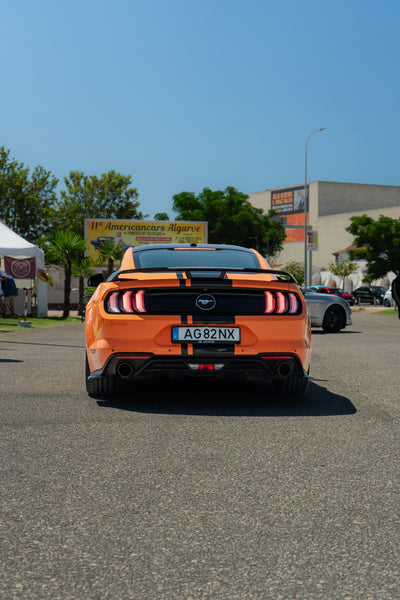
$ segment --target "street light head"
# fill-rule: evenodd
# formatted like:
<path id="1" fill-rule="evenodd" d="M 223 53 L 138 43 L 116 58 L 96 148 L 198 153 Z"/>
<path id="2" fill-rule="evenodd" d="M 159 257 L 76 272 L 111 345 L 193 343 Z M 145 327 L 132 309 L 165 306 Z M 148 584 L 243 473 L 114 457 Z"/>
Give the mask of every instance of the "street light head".
<path id="1" fill-rule="evenodd" d="M 321 132 L 327 129 L 328 128 L 319 128 L 319 129 L 311 131 L 307 137 L 306 142 L 306 146 L 307 148 L 307 144 L 310 137 L 314 134 L 318 132 Z"/>

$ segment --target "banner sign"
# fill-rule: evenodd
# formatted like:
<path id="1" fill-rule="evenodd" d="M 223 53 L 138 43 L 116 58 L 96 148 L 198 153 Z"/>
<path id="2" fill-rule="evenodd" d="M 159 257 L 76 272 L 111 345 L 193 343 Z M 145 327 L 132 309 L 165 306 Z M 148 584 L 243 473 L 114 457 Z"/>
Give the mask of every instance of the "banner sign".
<path id="1" fill-rule="evenodd" d="M 8 256 L 4 256 L 5 271 L 7 275 L 11 276 L 15 279 L 34 279 L 35 277 L 36 262 L 34 257 L 25 259 L 15 259 Z"/>
<path id="2" fill-rule="evenodd" d="M 305 191 L 304 185 L 292 188 L 288 188 L 271 191 L 271 209 L 275 211 L 280 216 L 285 218 L 286 237 L 284 242 L 304 241 L 304 229 L 298 226 L 304 226 Z M 291 229 L 290 226 L 295 224 L 296 228 Z"/>
<path id="3" fill-rule="evenodd" d="M 271 192 L 271 208 L 279 214 L 291 214 L 304 213 L 304 187 L 298 187 L 282 190 L 276 190 Z"/>
<path id="4" fill-rule="evenodd" d="M 99 251 L 104 242 L 111 240 L 115 243 L 120 243 L 124 249 L 148 244 L 165 243 L 207 243 L 207 222 L 171 221 L 117 220 L 113 219 L 85 219 L 85 237 L 87 241 L 87 256 L 98 264 L 99 258 Z"/>
<path id="5" fill-rule="evenodd" d="M 318 251 L 318 232 L 313 230 L 306 232 L 308 233 L 307 248 L 310 251 Z"/>

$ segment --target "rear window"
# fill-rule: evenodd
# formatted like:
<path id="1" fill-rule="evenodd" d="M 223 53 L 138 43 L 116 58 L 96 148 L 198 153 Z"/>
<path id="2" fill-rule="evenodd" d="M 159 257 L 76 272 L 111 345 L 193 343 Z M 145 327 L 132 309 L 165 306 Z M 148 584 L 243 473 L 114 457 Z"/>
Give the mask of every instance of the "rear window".
<path id="1" fill-rule="evenodd" d="M 176 268 L 204 267 L 221 268 L 225 269 L 234 268 L 261 268 L 256 256 L 253 252 L 249 251 L 232 249 L 221 249 L 197 248 L 189 249 L 159 248 L 157 249 L 150 249 L 135 253 L 134 257 L 137 268 L 167 267 Z"/>

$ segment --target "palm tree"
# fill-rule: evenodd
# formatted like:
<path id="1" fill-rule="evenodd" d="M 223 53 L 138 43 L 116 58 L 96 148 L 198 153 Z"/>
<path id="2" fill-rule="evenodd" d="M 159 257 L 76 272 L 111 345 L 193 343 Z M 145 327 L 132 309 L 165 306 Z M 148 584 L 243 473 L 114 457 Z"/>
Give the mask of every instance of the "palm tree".
<path id="1" fill-rule="evenodd" d="M 78 315 L 82 315 L 83 310 L 84 288 L 84 278 L 86 278 L 93 274 L 94 271 L 91 265 L 91 260 L 82 254 L 80 260 L 75 263 L 72 272 L 73 276 L 79 277 L 79 292 L 78 311 Z"/>
<path id="2" fill-rule="evenodd" d="M 64 301 L 63 318 L 69 317 L 70 307 L 71 279 L 73 268 L 78 265 L 82 259 L 86 245 L 86 240 L 74 233 L 69 231 L 58 231 L 53 235 L 49 241 L 49 254 L 54 262 L 64 267 L 65 278 L 64 281 Z"/>
<path id="3" fill-rule="evenodd" d="M 121 261 L 125 251 L 125 249 L 120 242 L 114 242 L 114 240 L 104 240 L 101 245 L 99 252 L 98 264 L 102 265 L 107 261 L 107 277 L 114 272 L 114 261 Z"/>

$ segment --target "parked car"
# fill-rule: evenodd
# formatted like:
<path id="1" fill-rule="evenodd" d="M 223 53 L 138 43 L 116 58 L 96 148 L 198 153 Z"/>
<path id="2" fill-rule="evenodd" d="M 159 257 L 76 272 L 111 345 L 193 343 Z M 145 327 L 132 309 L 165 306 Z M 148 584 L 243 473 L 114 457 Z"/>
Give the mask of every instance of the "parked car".
<path id="1" fill-rule="evenodd" d="M 387 291 L 385 287 L 381 286 L 362 286 L 353 291 L 353 295 L 356 299 L 357 303 L 362 303 L 379 304 L 383 304 L 384 295 Z"/>
<path id="2" fill-rule="evenodd" d="M 386 292 L 384 296 L 383 301 L 384 306 L 389 307 L 393 307 L 395 306 L 395 302 L 392 296 L 391 288 L 389 288 Z"/>
<path id="3" fill-rule="evenodd" d="M 270 381 L 278 394 L 301 395 L 307 387 L 311 352 L 311 326 L 305 300 L 293 277 L 281 271 L 272 270 L 259 252 L 238 246 L 199 244 L 154 244 L 127 249 L 118 270 L 103 283 L 101 273 L 90 277 L 87 284 L 98 286 L 86 307 L 86 388 L 89 395 L 111 397 L 117 390 L 119 380 L 134 380 L 144 376 L 172 375 L 231 379 L 250 376 Z"/>
<path id="4" fill-rule="evenodd" d="M 311 322 L 311 327 L 322 327 L 325 333 L 338 333 L 347 326 L 352 325 L 352 312 L 349 303 L 339 296 L 325 293 L 305 292 L 304 295 Z"/>
<path id="5" fill-rule="evenodd" d="M 339 296 L 343 298 L 348 301 L 350 305 L 354 305 L 356 300 L 354 296 L 350 293 L 344 292 L 344 290 L 340 288 L 319 286 L 315 291 L 318 293 L 325 293 Z"/>

